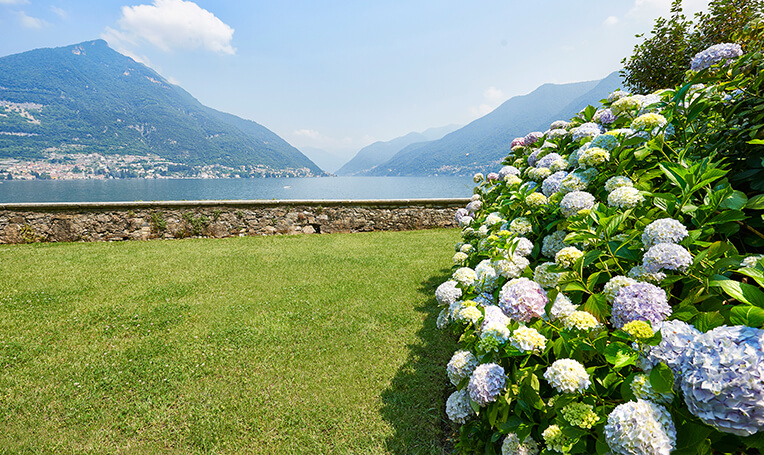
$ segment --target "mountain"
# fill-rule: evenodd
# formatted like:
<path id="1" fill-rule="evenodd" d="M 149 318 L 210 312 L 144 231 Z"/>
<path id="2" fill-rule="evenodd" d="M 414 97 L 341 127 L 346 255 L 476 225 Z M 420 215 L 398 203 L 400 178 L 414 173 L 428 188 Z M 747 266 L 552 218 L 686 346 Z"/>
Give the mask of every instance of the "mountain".
<path id="1" fill-rule="evenodd" d="M 464 175 L 495 170 L 510 150 L 511 140 L 532 131 L 545 131 L 554 120 L 568 120 L 587 105 L 601 100 L 621 85 L 619 73 L 615 72 L 601 80 L 563 84 L 544 84 L 528 94 L 511 98 L 490 113 L 453 132 L 438 140 L 425 143 L 411 144 L 399 151 L 389 160 L 364 173 L 364 175 Z"/>
<path id="2" fill-rule="evenodd" d="M 97 40 L 59 48 L 35 50 L 0 58 L 0 158 L 44 160 L 52 153 L 67 155 L 82 154 L 156 156 L 158 162 L 195 167 L 223 167 L 234 170 L 240 175 L 324 175 L 319 167 L 300 152 L 274 133 L 261 125 L 205 106 L 181 88 L 168 82 L 155 71 L 109 48 L 105 41 Z"/>
<path id="3" fill-rule="evenodd" d="M 386 142 L 379 141 L 361 149 L 356 155 L 336 172 L 337 175 L 346 176 L 359 175 L 369 171 L 374 167 L 387 161 L 404 148 L 412 144 L 437 140 L 459 128 L 456 124 L 437 128 L 431 128 L 422 132 L 413 132 Z"/>

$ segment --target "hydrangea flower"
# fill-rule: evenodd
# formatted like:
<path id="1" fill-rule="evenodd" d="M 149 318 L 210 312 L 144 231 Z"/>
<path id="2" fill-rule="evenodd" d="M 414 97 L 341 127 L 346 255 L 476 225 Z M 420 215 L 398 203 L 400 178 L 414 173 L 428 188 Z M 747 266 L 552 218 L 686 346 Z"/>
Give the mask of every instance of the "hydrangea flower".
<path id="1" fill-rule="evenodd" d="M 515 149 L 517 147 L 521 147 L 525 145 L 523 137 L 519 137 L 512 140 L 510 146 L 511 149 Z"/>
<path id="2" fill-rule="evenodd" d="M 550 129 L 568 129 L 571 123 L 565 120 L 556 120 L 550 125 Z"/>
<path id="3" fill-rule="evenodd" d="M 550 316 L 552 320 L 564 320 L 579 308 L 575 305 L 573 305 L 569 298 L 563 294 L 559 293 L 556 298 L 550 310 Z"/>
<path id="4" fill-rule="evenodd" d="M 504 180 L 507 176 L 511 175 L 518 176 L 520 175 L 520 172 L 516 167 L 512 166 L 505 166 L 500 169 L 499 174 L 500 179 Z"/>
<path id="5" fill-rule="evenodd" d="M 537 161 L 535 166 L 538 168 L 549 168 L 551 164 L 558 160 L 563 158 L 559 154 L 552 152 L 554 153 L 550 153 L 539 159 Z"/>
<path id="6" fill-rule="evenodd" d="M 642 236 L 642 242 L 647 249 L 658 243 L 679 243 L 689 235 L 687 228 L 679 221 L 669 218 L 664 218 L 653 221 L 646 226 Z"/>
<path id="7" fill-rule="evenodd" d="M 622 209 L 628 209 L 633 208 L 645 201 L 644 198 L 641 194 L 640 191 L 635 188 L 627 186 L 620 186 L 608 194 L 608 205 L 611 207 L 616 207 Z"/>
<path id="8" fill-rule="evenodd" d="M 720 431 L 742 436 L 748 436 L 764 430 L 764 330 L 743 326 L 721 326 L 695 337 L 683 354 L 681 386 L 688 409 L 705 423 Z"/>
<path id="9" fill-rule="evenodd" d="M 447 374 L 450 381 L 454 386 L 458 386 L 462 380 L 470 376 L 478 364 L 478 362 L 474 355 L 469 351 L 465 350 L 458 350 L 453 355 L 447 365 Z"/>
<path id="10" fill-rule="evenodd" d="M 484 175 L 481 173 L 475 173 L 473 177 L 473 182 L 477 184 L 483 181 L 484 179 Z"/>
<path id="11" fill-rule="evenodd" d="M 631 389 L 636 398 L 662 404 L 668 404 L 672 402 L 674 396 L 671 392 L 665 393 L 659 393 L 654 390 L 649 380 L 649 377 L 645 374 L 637 374 L 630 385 L 630 389 Z"/>
<path id="12" fill-rule="evenodd" d="M 497 212 L 493 212 L 486 217 L 485 224 L 490 227 L 504 222 L 504 220 L 501 215 L 501 214 Z"/>
<path id="13" fill-rule="evenodd" d="M 459 208 L 455 213 L 455 221 L 460 224 L 461 219 L 466 216 L 469 216 L 469 211 L 465 208 Z"/>
<path id="14" fill-rule="evenodd" d="M 552 174 L 551 170 L 547 168 L 539 168 L 531 167 L 533 168 L 528 168 L 526 172 L 526 176 L 531 180 L 537 182 L 542 181 L 548 177 Z"/>
<path id="15" fill-rule="evenodd" d="M 483 407 L 489 403 L 495 401 L 506 385 L 506 377 L 504 369 L 500 365 L 493 363 L 479 365 L 473 372 L 468 383 L 468 388 L 470 398 L 480 406 Z"/>
<path id="16" fill-rule="evenodd" d="M 454 320 L 458 322 L 469 322 L 473 324 L 477 324 L 480 319 L 484 316 L 479 309 L 475 306 L 466 306 L 459 310 Z"/>
<path id="17" fill-rule="evenodd" d="M 696 54 L 692 59 L 690 69 L 694 71 L 700 71 L 720 62 L 740 57 L 743 53 L 741 46 L 736 43 L 720 43 L 712 46 Z"/>
<path id="18" fill-rule="evenodd" d="M 544 378 L 560 393 L 581 393 L 589 387 L 591 383 L 590 378 L 583 365 L 574 359 L 563 358 L 565 359 L 558 359 L 549 366 L 544 373 Z"/>
<path id="19" fill-rule="evenodd" d="M 510 323 L 510 320 L 498 306 L 494 305 L 489 305 L 484 307 L 484 318 L 483 327 L 481 327 L 481 332 L 488 325 L 492 323 L 497 323 L 506 326 Z"/>
<path id="20" fill-rule="evenodd" d="M 641 131 L 652 132 L 663 127 L 667 124 L 667 119 L 663 115 L 655 113 L 647 113 L 640 116 L 633 120 L 630 128 L 635 131 Z"/>
<path id="21" fill-rule="evenodd" d="M 568 217 L 577 215 L 581 210 L 590 210 L 594 207 L 595 200 L 594 196 L 587 192 L 581 191 L 575 191 L 567 194 L 563 197 L 560 203 L 560 208 L 563 216 Z"/>
<path id="22" fill-rule="evenodd" d="M 495 172 L 490 172 L 492 173 L 488 173 L 486 177 L 486 180 L 490 182 L 494 182 L 499 180 L 499 174 Z"/>
<path id="23" fill-rule="evenodd" d="M 514 433 L 508 433 L 502 444 L 501 453 L 503 455 L 538 455 L 539 449 L 537 442 L 532 437 L 528 436 L 521 444 L 516 434 Z"/>
<path id="24" fill-rule="evenodd" d="M 532 132 L 527 134 L 524 138 L 524 145 L 528 146 L 533 144 L 543 137 L 543 133 L 541 132 Z"/>
<path id="25" fill-rule="evenodd" d="M 474 249 L 473 245 L 466 243 L 467 244 L 463 244 L 459 247 L 459 251 L 463 253 L 467 254 L 473 251 Z"/>
<path id="26" fill-rule="evenodd" d="M 437 301 L 440 306 L 449 306 L 458 300 L 462 295 L 462 290 L 457 287 L 457 282 L 453 280 L 449 280 L 439 285 L 435 292 L 435 296 Z"/>
<path id="27" fill-rule="evenodd" d="M 620 143 L 619 139 L 615 136 L 608 134 L 604 134 L 595 137 L 590 143 L 590 147 L 594 147 L 603 149 L 609 151 L 613 151 Z"/>
<path id="28" fill-rule="evenodd" d="M 592 405 L 576 402 L 572 402 L 562 408 L 561 413 L 564 419 L 573 426 L 576 426 L 583 429 L 590 429 L 596 424 L 599 418 Z"/>
<path id="29" fill-rule="evenodd" d="M 577 170 L 567 175 L 560 183 L 559 192 L 567 194 L 568 193 L 576 191 L 582 191 L 586 189 L 593 178 L 596 177 L 597 172 L 596 169 L 589 169 L 584 171 L 580 170 Z"/>
<path id="30" fill-rule="evenodd" d="M 631 95 L 629 92 L 621 90 L 622 89 L 618 89 L 609 94 L 609 95 L 607 99 L 608 102 L 612 103 L 622 98 L 623 98 L 627 97 Z"/>
<path id="31" fill-rule="evenodd" d="M 644 346 L 638 362 L 638 367 L 649 374 L 653 367 L 661 362 L 670 367 L 674 373 L 675 379 L 681 378 L 682 370 L 682 355 L 691 343 L 700 333 L 698 330 L 691 325 L 679 320 L 669 320 L 653 326 L 661 332 L 662 340 L 657 346 Z"/>
<path id="32" fill-rule="evenodd" d="M 542 193 L 547 197 L 551 196 L 555 193 L 559 191 L 560 184 L 564 178 L 569 174 L 564 171 L 557 171 L 543 180 L 542 185 Z"/>
<path id="33" fill-rule="evenodd" d="M 522 179 L 514 175 L 507 175 L 504 179 L 504 180 L 508 186 L 510 186 L 519 185 L 523 183 Z"/>
<path id="34" fill-rule="evenodd" d="M 509 251 L 516 255 L 527 256 L 531 254 L 534 246 L 532 242 L 528 239 L 524 237 L 518 237 L 513 240 L 513 244 Z"/>
<path id="35" fill-rule="evenodd" d="M 684 273 L 692 263 L 693 259 L 689 251 L 683 246 L 672 243 L 659 243 L 649 248 L 643 257 L 643 265 L 646 271 L 650 273 L 658 272 L 661 270 L 676 270 Z"/>
<path id="36" fill-rule="evenodd" d="M 494 266 L 500 275 L 506 278 L 510 279 L 519 277 L 530 263 L 528 259 L 518 254 L 513 255 L 508 257 L 494 262 Z"/>
<path id="37" fill-rule="evenodd" d="M 564 240 L 567 234 L 565 231 L 556 231 L 551 234 L 545 237 L 542 241 L 542 246 L 541 251 L 543 256 L 550 258 L 554 258 L 559 251 L 563 248 L 567 246 L 564 242 Z"/>
<path id="38" fill-rule="evenodd" d="M 489 230 L 488 226 L 484 225 L 481 225 L 477 231 L 478 236 L 483 237 L 487 237 L 489 234 Z"/>
<path id="39" fill-rule="evenodd" d="M 468 255 L 460 251 L 458 253 L 457 251 L 453 257 L 453 260 L 454 264 L 459 265 L 463 264 L 463 263 L 469 259 Z"/>
<path id="40" fill-rule="evenodd" d="M 656 455 L 669 455 L 676 445 L 676 430 L 670 414 L 663 406 L 639 398 L 637 402 L 630 401 L 619 405 L 609 414 L 604 430 L 606 441 L 613 453 L 621 455 L 647 454 Z"/>
<path id="41" fill-rule="evenodd" d="M 578 141 L 585 138 L 592 138 L 602 133 L 599 124 L 593 122 L 589 122 L 572 129 L 570 132 L 574 141 Z"/>
<path id="42" fill-rule="evenodd" d="M 466 228 L 470 226 L 474 220 L 473 217 L 469 216 L 463 216 L 458 220 L 459 227 L 464 228 Z"/>
<path id="43" fill-rule="evenodd" d="M 490 293 L 485 292 L 474 298 L 474 300 L 480 308 L 481 307 L 492 305 L 495 303 L 494 300 L 493 295 Z"/>
<path id="44" fill-rule="evenodd" d="M 758 263 L 764 256 L 760 255 L 753 255 L 745 258 L 741 261 L 741 267 L 745 267 L 754 268 L 756 267 Z"/>
<path id="45" fill-rule="evenodd" d="M 538 353 L 543 351 L 546 347 L 547 338 L 540 334 L 536 329 L 523 326 L 516 329 L 510 338 L 510 344 L 522 352 L 533 352 Z"/>
<path id="46" fill-rule="evenodd" d="M 637 111 L 642 107 L 642 103 L 639 97 L 635 96 L 627 96 L 619 99 L 612 104 L 610 108 L 613 114 L 617 117 Z"/>
<path id="47" fill-rule="evenodd" d="M 604 109 L 598 109 L 595 113 L 592 119 L 594 122 L 605 125 L 608 125 L 614 122 L 616 118 L 612 111 L 606 108 Z"/>
<path id="48" fill-rule="evenodd" d="M 579 154 L 578 159 L 579 166 L 582 168 L 595 167 L 602 165 L 610 160 L 610 153 L 605 149 L 597 147 L 591 147 Z"/>
<path id="49" fill-rule="evenodd" d="M 566 329 L 575 329 L 583 331 L 588 331 L 600 327 L 599 321 L 590 313 L 578 310 L 572 312 L 563 319 L 563 324 Z"/>
<path id="50" fill-rule="evenodd" d="M 557 172 L 566 170 L 569 166 L 569 163 L 564 159 L 558 159 L 550 164 L 549 168 L 552 173 L 556 173 Z"/>
<path id="51" fill-rule="evenodd" d="M 467 204 L 466 208 L 471 214 L 476 212 L 480 210 L 482 207 L 482 201 L 478 200 L 474 200 Z"/>
<path id="52" fill-rule="evenodd" d="M 535 167 L 538 155 L 541 153 L 541 149 L 536 149 L 532 151 L 532 152 L 527 158 L 527 164 L 532 167 Z"/>
<path id="53" fill-rule="evenodd" d="M 629 277 L 639 281 L 647 281 L 660 283 L 664 279 L 666 278 L 666 274 L 662 272 L 658 272 L 648 271 L 643 265 L 632 267 L 627 274 Z"/>
<path id="54" fill-rule="evenodd" d="M 466 267 L 461 267 L 454 272 L 452 276 L 458 283 L 465 287 L 469 287 L 474 285 L 477 279 L 477 274 L 473 269 Z"/>
<path id="55" fill-rule="evenodd" d="M 458 424 L 463 424 L 467 422 L 471 416 L 475 414 L 469 402 L 469 395 L 467 389 L 461 389 L 463 390 L 458 390 L 452 393 L 449 397 L 446 404 L 446 414 L 450 420 Z"/>
<path id="56" fill-rule="evenodd" d="M 606 192 L 611 193 L 616 189 L 622 187 L 633 187 L 633 182 L 628 177 L 622 176 L 614 176 L 607 180 L 605 184 L 605 188 Z M 603 137 L 607 137 L 605 134 Z"/>
<path id="57" fill-rule="evenodd" d="M 608 302 L 612 304 L 615 297 L 618 292 L 622 287 L 637 283 L 637 281 L 631 278 L 623 276 L 614 276 L 604 285 L 603 292 Z"/>
<path id="58" fill-rule="evenodd" d="M 519 217 L 511 221 L 509 225 L 509 230 L 516 235 L 521 236 L 531 233 L 533 229 L 533 225 L 527 218 L 523 217 Z"/>
<path id="59" fill-rule="evenodd" d="M 671 313 L 671 309 L 667 301 L 666 292 L 659 287 L 648 283 L 637 283 L 631 285 L 622 287 L 615 296 L 612 308 L 611 324 L 616 328 L 622 328 L 625 324 L 634 320 L 643 320 L 648 321 L 655 325 L 665 320 Z"/>
<path id="60" fill-rule="evenodd" d="M 548 427 L 541 433 L 548 448 L 561 453 L 567 452 L 572 441 L 569 437 L 564 434 L 558 425 L 554 424 Z"/>
<path id="61" fill-rule="evenodd" d="M 547 289 L 556 287 L 561 273 L 552 272 L 548 271 L 548 267 L 556 265 L 552 262 L 546 262 L 537 266 L 534 271 L 534 281 L 544 288 Z"/>
<path id="62" fill-rule="evenodd" d="M 625 324 L 621 329 L 628 333 L 633 337 L 639 339 L 646 339 L 652 337 L 655 333 L 652 328 L 649 322 L 641 320 L 634 320 Z"/>
<path id="63" fill-rule="evenodd" d="M 526 278 L 518 278 L 508 281 L 502 288 L 499 295 L 499 306 L 508 317 L 516 321 L 523 322 L 528 322 L 534 318 L 543 316 L 548 299 L 545 291 L 536 283 Z"/>
<path id="64" fill-rule="evenodd" d="M 567 136 L 569 133 L 566 129 L 560 128 L 556 129 L 550 129 L 546 134 L 547 138 L 551 140 L 561 138 Z"/>
<path id="65" fill-rule="evenodd" d="M 555 260 L 556 264 L 562 267 L 569 268 L 573 266 L 576 261 L 585 254 L 573 246 L 569 246 L 563 248 L 555 254 Z"/>

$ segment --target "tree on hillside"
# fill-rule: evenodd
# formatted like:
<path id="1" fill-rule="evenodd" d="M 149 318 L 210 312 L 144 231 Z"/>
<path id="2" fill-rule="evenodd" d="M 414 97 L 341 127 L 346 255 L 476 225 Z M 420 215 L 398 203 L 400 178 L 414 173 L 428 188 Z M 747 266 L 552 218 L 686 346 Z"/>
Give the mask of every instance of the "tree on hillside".
<path id="1" fill-rule="evenodd" d="M 649 93 L 659 89 L 673 87 L 681 82 L 693 56 L 711 45 L 733 41 L 733 36 L 752 20 L 762 13 L 763 0 L 711 0 L 707 12 L 696 13 L 694 20 L 688 20 L 682 12 L 682 0 L 674 0 L 671 7 L 671 15 L 669 19 L 661 17 L 656 20 L 651 36 L 635 47 L 631 56 L 622 60 L 624 68 L 621 72 L 627 88 L 635 93 Z M 745 48 L 746 43 L 739 43 Z"/>

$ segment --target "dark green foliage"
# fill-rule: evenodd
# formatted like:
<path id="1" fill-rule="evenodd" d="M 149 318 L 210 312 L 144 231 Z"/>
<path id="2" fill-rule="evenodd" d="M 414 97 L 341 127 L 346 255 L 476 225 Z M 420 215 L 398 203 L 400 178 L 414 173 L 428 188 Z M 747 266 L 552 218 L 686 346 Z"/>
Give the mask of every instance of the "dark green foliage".
<path id="1" fill-rule="evenodd" d="M 0 58 L 0 100 L 16 103 L 32 103 L 43 106 L 27 110 L 38 122 L 33 122 L 13 112 L 6 117 L 0 117 L 0 131 L 31 134 L 27 136 L 0 135 L 0 157 L 38 159 L 43 157 L 42 151 L 49 148 L 57 148 L 65 152 L 146 155 L 151 153 L 173 162 L 188 165 L 265 166 L 276 169 L 307 167 L 315 174 L 321 174 L 320 169 L 296 149 L 262 125 L 205 107 L 181 88 L 169 83 L 151 69 L 109 48 L 103 40 L 54 49 L 41 49 Z"/>
<path id="2" fill-rule="evenodd" d="M 635 93 L 646 94 L 660 89 L 673 87 L 682 83 L 685 73 L 694 55 L 712 45 L 728 42 L 739 42 L 745 49 L 748 40 L 743 37 L 735 36 L 750 21 L 762 13 L 762 0 L 713 0 L 709 3 L 708 11 L 696 14 L 694 20 L 688 20 L 682 12 L 682 0 L 676 0 L 672 3 L 670 19 L 659 17 L 656 21 L 650 37 L 635 47 L 631 56 L 623 60 L 624 66 L 622 73 L 626 87 Z"/>

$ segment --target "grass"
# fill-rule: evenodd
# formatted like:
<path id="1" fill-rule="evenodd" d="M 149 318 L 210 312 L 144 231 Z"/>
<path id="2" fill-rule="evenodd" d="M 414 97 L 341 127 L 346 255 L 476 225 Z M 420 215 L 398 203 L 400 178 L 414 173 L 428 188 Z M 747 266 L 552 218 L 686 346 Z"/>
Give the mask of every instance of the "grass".
<path id="1" fill-rule="evenodd" d="M 448 429 L 443 410 L 448 388 L 444 367 L 456 347 L 453 339 L 435 328 L 434 288 L 449 276 L 449 247 L 459 239 L 457 230 L 434 230 L 409 232 L 108 243 L 0 245 L 0 454 L 65 454 L 100 453 L 372 454 L 445 453 Z"/>

